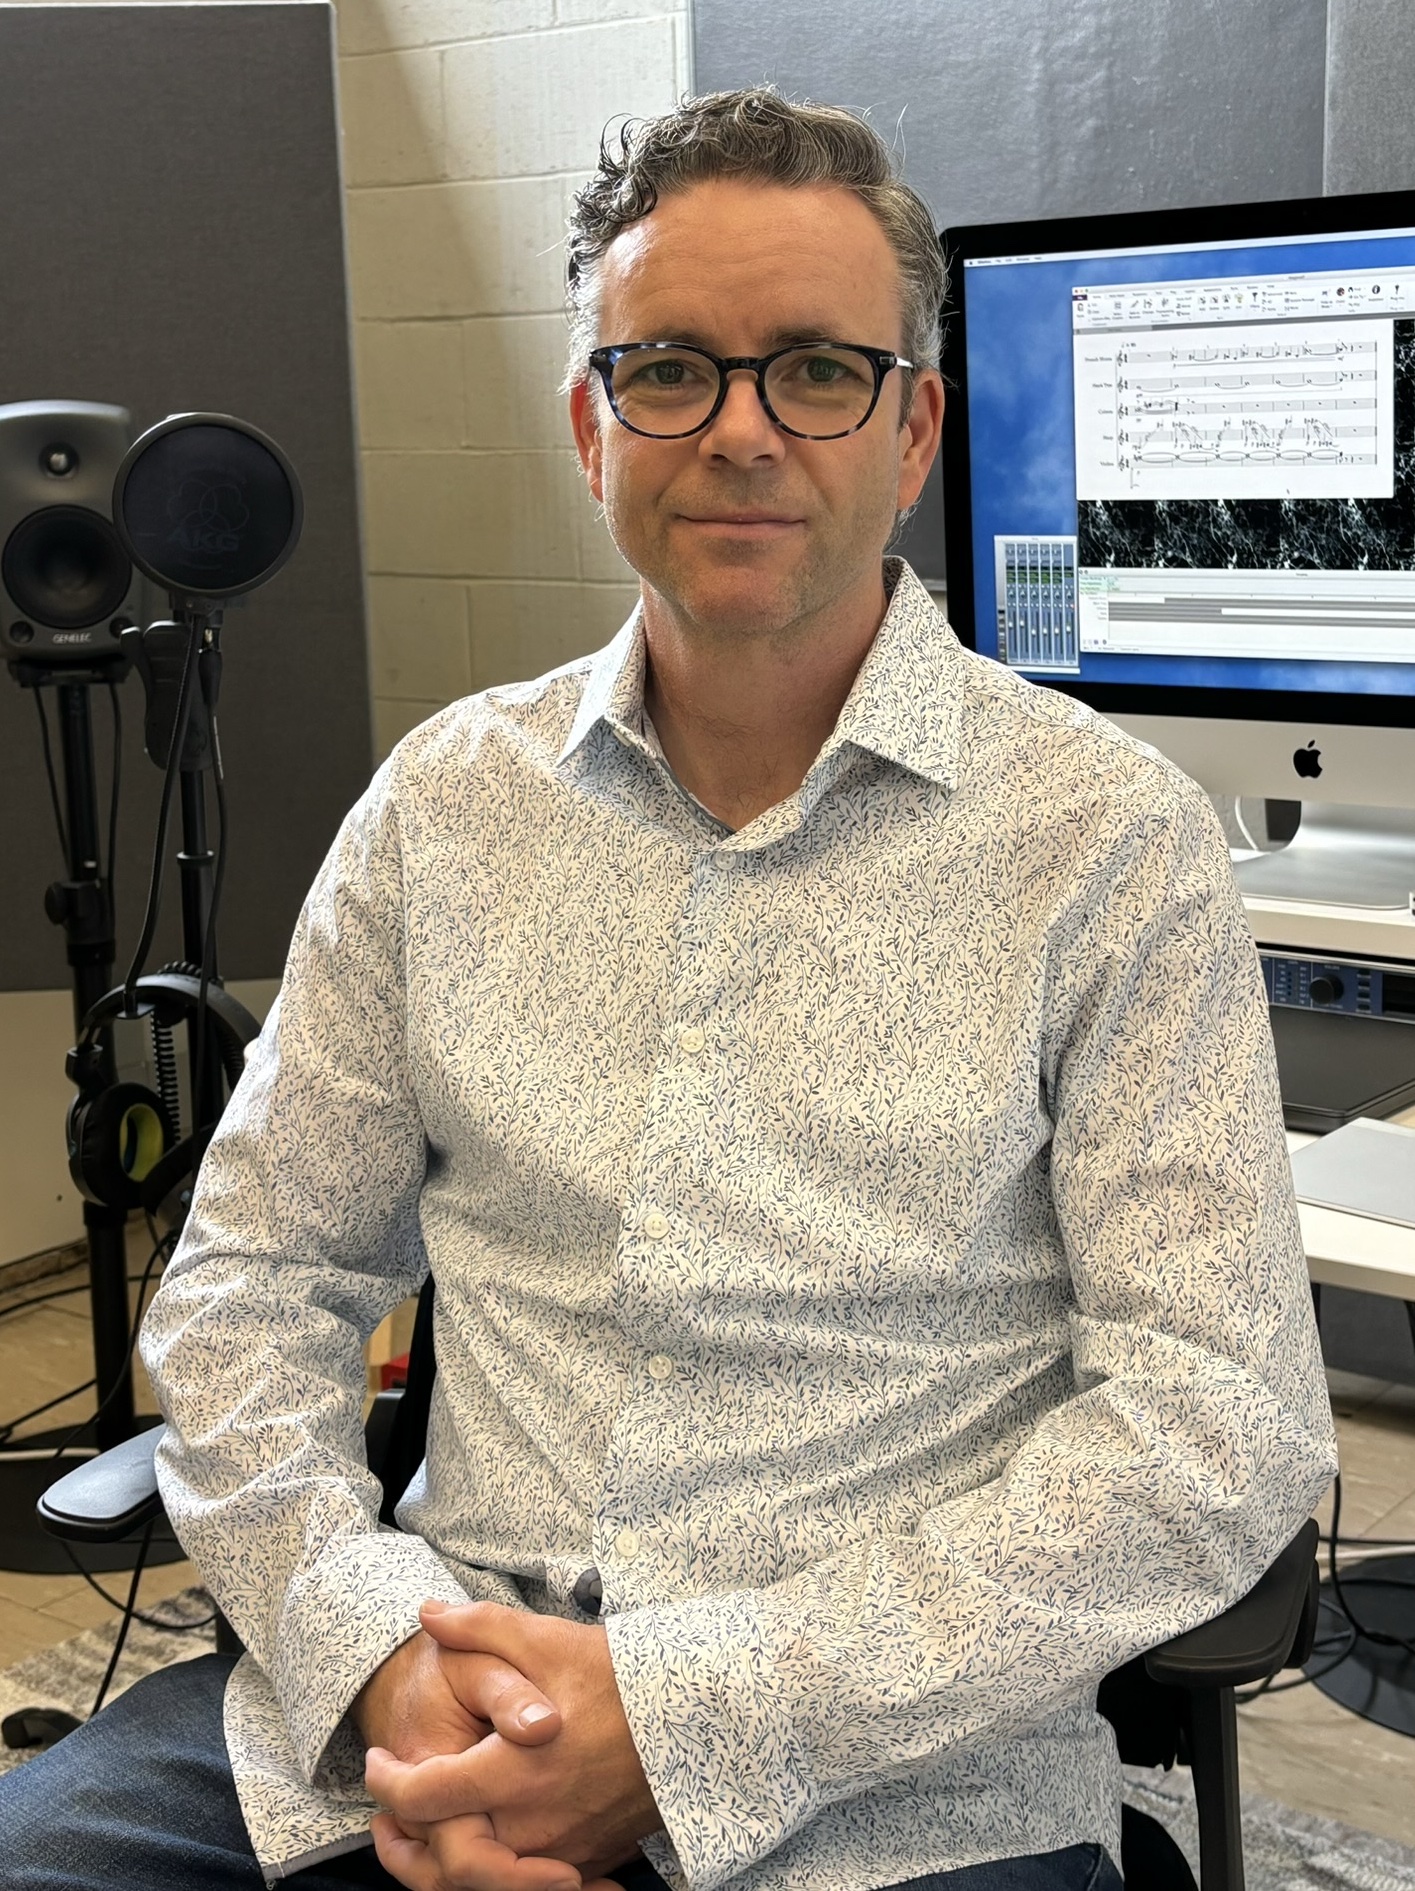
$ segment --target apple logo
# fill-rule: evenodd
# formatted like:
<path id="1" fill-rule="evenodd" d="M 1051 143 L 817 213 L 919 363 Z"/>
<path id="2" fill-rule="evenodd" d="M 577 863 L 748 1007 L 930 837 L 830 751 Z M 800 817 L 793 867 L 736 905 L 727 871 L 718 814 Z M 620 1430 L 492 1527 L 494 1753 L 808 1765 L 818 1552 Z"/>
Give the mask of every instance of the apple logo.
<path id="1" fill-rule="evenodd" d="M 1305 778 L 1315 778 L 1320 776 L 1322 772 L 1320 752 L 1313 739 L 1305 748 L 1298 748 L 1293 755 L 1293 766 L 1299 776 Z"/>

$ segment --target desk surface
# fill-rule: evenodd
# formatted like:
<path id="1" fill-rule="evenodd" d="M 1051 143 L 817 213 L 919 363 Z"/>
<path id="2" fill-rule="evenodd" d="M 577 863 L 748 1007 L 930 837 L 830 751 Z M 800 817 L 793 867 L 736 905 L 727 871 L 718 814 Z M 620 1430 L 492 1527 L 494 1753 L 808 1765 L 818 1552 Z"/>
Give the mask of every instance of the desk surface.
<path id="1" fill-rule="evenodd" d="M 1415 1300 L 1415 1230 L 1331 1209 L 1298 1204 L 1310 1276 L 1316 1282 Z M 1315 1140 L 1308 1132 L 1287 1132 L 1289 1151 Z M 1415 1128 L 1415 1106 L 1388 1120 Z"/>

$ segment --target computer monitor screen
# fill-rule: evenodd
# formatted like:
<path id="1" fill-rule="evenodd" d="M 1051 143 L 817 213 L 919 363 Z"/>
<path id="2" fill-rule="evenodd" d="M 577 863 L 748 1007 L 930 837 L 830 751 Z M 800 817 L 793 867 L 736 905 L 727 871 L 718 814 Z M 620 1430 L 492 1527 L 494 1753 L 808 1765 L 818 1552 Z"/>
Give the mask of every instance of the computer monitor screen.
<path id="1" fill-rule="evenodd" d="M 944 232 L 953 290 L 943 364 L 950 385 L 943 441 L 949 616 L 964 640 L 1035 681 L 1054 684 L 1155 739 L 1153 718 L 1181 719 L 1164 747 L 1185 749 L 1182 723 L 1259 723 L 1277 738 L 1212 766 L 1175 755 L 1213 789 L 1408 806 L 1415 802 L 1415 192 L 999 225 Z M 1343 765 L 1322 783 L 1325 753 L 1336 748 Z"/>

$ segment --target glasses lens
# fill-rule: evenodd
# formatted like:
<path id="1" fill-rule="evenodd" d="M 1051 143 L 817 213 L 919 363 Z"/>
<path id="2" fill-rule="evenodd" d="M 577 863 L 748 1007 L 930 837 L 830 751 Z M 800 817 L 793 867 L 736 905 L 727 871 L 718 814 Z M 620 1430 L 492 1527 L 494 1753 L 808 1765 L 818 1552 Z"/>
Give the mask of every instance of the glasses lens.
<path id="1" fill-rule="evenodd" d="M 690 432 L 705 420 L 717 397 L 720 376 L 712 361 L 692 348 L 667 346 L 632 351 L 620 357 L 612 371 L 613 400 L 618 413 L 629 426 L 648 434 L 667 437 Z"/>
<path id="2" fill-rule="evenodd" d="M 849 431 L 863 422 L 875 397 L 875 368 L 869 357 L 849 348 L 816 346 L 794 349 L 775 360 L 766 373 L 766 391 L 770 406 L 782 424 L 810 437 L 824 437 Z"/>

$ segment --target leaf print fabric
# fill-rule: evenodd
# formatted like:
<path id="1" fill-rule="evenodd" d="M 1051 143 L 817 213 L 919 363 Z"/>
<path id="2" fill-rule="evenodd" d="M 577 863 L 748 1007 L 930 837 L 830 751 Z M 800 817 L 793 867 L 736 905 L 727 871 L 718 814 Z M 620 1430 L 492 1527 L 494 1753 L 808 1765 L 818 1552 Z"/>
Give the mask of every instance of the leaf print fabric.
<path id="1" fill-rule="evenodd" d="M 597 1565 L 617 1681 L 666 1828 L 644 1850 L 670 1882 L 699 1891 L 860 1891 L 989 1858 L 1098 1842 L 1119 1857 L 1120 1768 L 1095 1685 L 1129 1656 L 1215 1615 L 1249 1588 L 1308 1515 L 1335 1471 L 1335 1447 L 1288 1167 L 1262 977 L 1216 820 L 1194 783 L 1091 711 L 962 650 L 912 571 L 890 563 L 891 606 L 832 735 L 798 793 L 733 834 L 677 786 L 643 717 L 644 642 L 637 613 L 607 649 L 538 680 L 458 702 L 404 739 L 348 818 L 307 900 L 278 1000 L 206 1161 L 186 1234 L 145 1324 L 142 1347 L 170 1425 L 159 1461 L 176 1530 L 249 1649 L 227 1691 L 227 1738 L 251 1838 L 270 1881 L 368 1836 L 361 1750 L 345 1711 L 364 1680 L 416 1627 L 420 1600 L 470 1595 L 574 1617 L 575 1579 Z M 438 1366 L 426 1461 L 388 1532 L 361 1446 L 362 1340 L 433 1270 Z"/>

